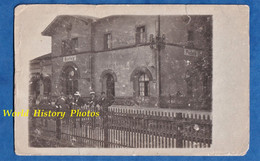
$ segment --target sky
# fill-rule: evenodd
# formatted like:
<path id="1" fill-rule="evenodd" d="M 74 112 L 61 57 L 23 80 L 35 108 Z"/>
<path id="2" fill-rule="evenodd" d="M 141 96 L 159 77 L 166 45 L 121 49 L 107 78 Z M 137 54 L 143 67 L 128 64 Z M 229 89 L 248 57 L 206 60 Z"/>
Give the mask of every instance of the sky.
<path id="1" fill-rule="evenodd" d="M 22 53 L 27 55 L 29 59 L 32 59 L 42 55 L 47 54 L 51 52 L 51 37 L 47 36 L 42 36 L 41 33 L 54 19 L 57 15 L 86 15 L 86 8 L 78 6 L 78 9 L 72 9 L 77 6 L 71 7 L 66 7 L 66 4 L 62 7 L 53 5 L 49 6 L 44 5 L 40 5 L 40 9 L 37 5 L 28 6 L 24 5 L 19 7 L 15 11 L 15 18 L 16 28 L 18 30 L 15 34 L 19 36 L 20 41 L 19 42 L 21 48 L 18 47 Z M 87 14 L 89 15 L 97 17 L 92 11 Z"/>

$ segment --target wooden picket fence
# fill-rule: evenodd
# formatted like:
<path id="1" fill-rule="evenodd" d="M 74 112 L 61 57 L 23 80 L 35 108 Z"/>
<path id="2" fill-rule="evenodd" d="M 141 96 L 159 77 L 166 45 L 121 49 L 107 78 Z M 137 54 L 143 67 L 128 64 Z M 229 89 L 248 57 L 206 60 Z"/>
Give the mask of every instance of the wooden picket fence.
<path id="1" fill-rule="evenodd" d="M 50 133 L 49 135 L 63 142 L 67 142 L 69 146 L 82 147 L 94 147 L 117 148 L 207 148 L 211 146 L 212 142 L 212 120 L 210 112 L 190 111 L 158 109 L 142 109 L 130 107 L 117 106 L 113 106 L 108 108 L 105 115 L 101 115 L 100 117 L 90 117 L 78 118 L 68 117 L 64 119 L 44 118 L 33 118 L 34 128 L 39 128 L 42 132 L 42 136 L 46 133 Z M 46 110 L 51 108 L 43 108 Z M 59 109 L 61 112 L 63 109 Z"/>

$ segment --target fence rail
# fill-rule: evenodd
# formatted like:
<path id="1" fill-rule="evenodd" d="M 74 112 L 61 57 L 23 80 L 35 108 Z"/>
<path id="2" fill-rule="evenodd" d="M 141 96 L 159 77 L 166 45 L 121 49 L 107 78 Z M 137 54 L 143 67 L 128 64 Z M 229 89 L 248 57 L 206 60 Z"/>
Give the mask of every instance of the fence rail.
<path id="1" fill-rule="evenodd" d="M 58 118 L 40 118 L 32 117 L 32 128 L 41 130 L 41 135 L 48 135 L 57 139 L 63 142 L 69 142 L 68 146 L 85 147 L 91 147 L 126 148 L 206 148 L 211 146 L 212 142 L 212 122 L 210 113 L 206 112 L 176 111 L 171 111 L 156 109 L 139 109 L 127 108 L 120 106 L 113 106 L 115 107 L 110 107 L 105 111 L 101 112 L 101 117 L 86 117 L 82 118 L 70 117 L 66 117 L 62 120 Z M 41 109 L 47 110 L 54 109 L 49 107 L 47 108 L 41 107 Z M 88 109 L 81 109 L 82 113 Z M 57 109 L 60 111 L 64 111 L 64 109 Z"/>

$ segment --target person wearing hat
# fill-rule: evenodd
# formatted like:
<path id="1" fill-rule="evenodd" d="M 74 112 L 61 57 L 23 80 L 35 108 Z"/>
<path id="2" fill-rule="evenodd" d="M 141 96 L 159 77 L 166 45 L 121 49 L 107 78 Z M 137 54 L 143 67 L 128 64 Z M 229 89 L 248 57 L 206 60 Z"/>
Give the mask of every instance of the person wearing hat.
<path id="1" fill-rule="evenodd" d="M 85 103 L 83 99 L 81 97 L 81 93 L 80 95 L 79 91 L 76 91 L 74 95 L 75 96 L 74 101 L 74 105 L 76 105 L 78 109 L 79 108 L 80 108 L 85 105 Z"/>
<path id="2" fill-rule="evenodd" d="M 55 103 L 56 107 L 56 108 L 60 108 L 60 109 L 64 107 L 66 103 L 66 99 L 63 92 L 61 92 L 60 95 Z"/>
<path id="3" fill-rule="evenodd" d="M 81 93 L 80 95 L 79 91 L 76 91 L 74 95 L 74 99 L 73 106 L 74 109 L 81 109 L 85 104 L 84 100 L 81 98 Z M 76 129 L 76 118 L 73 119 L 74 126 Z M 79 118 L 80 127 L 82 127 L 82 120 L 83 119 Z"/>
<path id="4" fill-rule="evenodd" d="M 108 107 L 110 106 L 110 102 L 108 98 L 107 97 L 105 92 L 101 92 L 101 96 L 98 102 L 98 103 L 100 107 L 100 115 L 102 118 L 102 122 L 103 128 L 107 129 L 105 128 L 107 128 L 108 114 Z M 105 130 L 104 132 L 106 132 Z"/>
<path id="5" fill-rule="evenodd" d="M 88 103 L 89 107 L 94 108 L 95 108 L 97 104 L 97 100 L 96 95 L 94 91 L 90 91 L 90 99 Z"/>
<path id="6" fill-rule="evenodd" d="M 91 111 L 96 112 L 97 112 L 97 101 L 98 103 L 95 92 L 94 91 L 90 91 L 90 100 L 88 102 L 88 106 L 90 107 Z M 96 120 L 96 118 L 95 117 L 91 117 L 91 128 L 95 128 Z"/>
<path id="7" fill-rule="evenodd" d="M 56 111 L 56 112 L 60 112 L 60 111 L 64 112 L 68 110 L 69 108 L 69 107 L 66 103 L 66 98 L 63 92 L 60 92 L 60 95 L 55 103 Z M 57 118 L 56 123 L 56 127 L 60 127 L 60 126 L 62 122 L 63 121 Z M 67 119 L 64 120 L 67 122 Z M 59 129 L 60 131 L 60 128 Z"/>

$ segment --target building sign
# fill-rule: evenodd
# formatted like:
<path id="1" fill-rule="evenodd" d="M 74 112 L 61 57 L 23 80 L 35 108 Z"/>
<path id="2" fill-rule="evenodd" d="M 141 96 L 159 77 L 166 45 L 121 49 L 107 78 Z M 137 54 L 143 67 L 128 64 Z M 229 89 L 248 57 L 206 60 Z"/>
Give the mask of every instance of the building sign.
<path id="1" fill-rule="evenodd" d="M 197 57 L 198 56 L 202 54 L 202 51 L 193 49 L 184 49 L 184 55 Z"/>
<path id="2" fill-rule="evenodd" d="M 73 56 L 69 56 L 63 57 L 63 62 L 76 61 L 76 56 L 75 55 Z"/>

